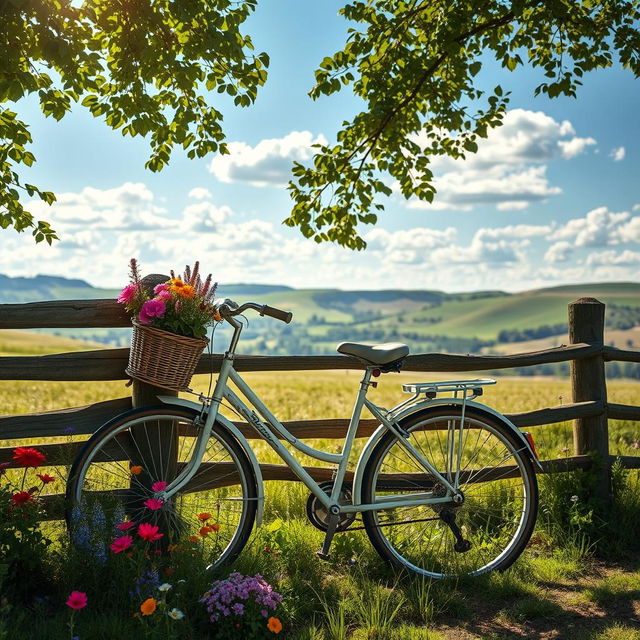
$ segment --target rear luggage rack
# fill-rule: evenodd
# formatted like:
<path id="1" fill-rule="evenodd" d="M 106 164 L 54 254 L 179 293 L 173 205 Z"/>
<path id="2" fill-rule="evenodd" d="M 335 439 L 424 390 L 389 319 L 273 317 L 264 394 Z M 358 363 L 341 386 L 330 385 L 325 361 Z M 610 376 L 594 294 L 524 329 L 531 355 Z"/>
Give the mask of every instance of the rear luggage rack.
<path id="1" fill-rule="evenodd" d="M 480 396 L 484 392 L 481 387 L 496 384 L 496 380 L 488 378 L 481 378 L 481 379 L 450 381 L 443 381 L 419 383 L 409 383 L 401 385 L 403 393 L 410 393 L 417 397 L 424 394 L 429 398 L 433 399 L 440 393 L 453 393 L 453 398 L 463 397 L 461 398 L 468 398 Z"/>

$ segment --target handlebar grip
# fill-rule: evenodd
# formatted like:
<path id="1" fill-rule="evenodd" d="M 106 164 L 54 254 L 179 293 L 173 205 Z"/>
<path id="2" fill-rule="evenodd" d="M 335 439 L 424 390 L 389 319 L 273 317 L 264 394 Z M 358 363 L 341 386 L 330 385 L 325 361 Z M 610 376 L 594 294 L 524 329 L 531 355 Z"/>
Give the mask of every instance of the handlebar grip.
<path id="1" fill-rule="evenodd" d="M 292 312 L 287 312 L 267 305 L 263 305 L 262 310 L 262 315 L 266 315 L 274 318 L 286 323 L 290 323 L 293 316 Z"/>

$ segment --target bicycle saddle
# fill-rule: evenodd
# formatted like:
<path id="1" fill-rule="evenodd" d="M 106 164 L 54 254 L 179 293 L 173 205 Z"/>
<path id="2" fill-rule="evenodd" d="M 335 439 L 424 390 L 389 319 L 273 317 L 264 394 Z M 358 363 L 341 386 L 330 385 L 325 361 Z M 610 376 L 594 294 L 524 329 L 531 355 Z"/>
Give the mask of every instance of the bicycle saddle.
<path id="1" fill-rule="evenodd" d="M 401 343 L 386 343 L 373 345 L 360 343 L 342 342 L 337 347 L 337 351 L 342 354 L 354 356 L 372 364 L 385 365 L 405 358 L 409 353 L 409 347 Z"/>

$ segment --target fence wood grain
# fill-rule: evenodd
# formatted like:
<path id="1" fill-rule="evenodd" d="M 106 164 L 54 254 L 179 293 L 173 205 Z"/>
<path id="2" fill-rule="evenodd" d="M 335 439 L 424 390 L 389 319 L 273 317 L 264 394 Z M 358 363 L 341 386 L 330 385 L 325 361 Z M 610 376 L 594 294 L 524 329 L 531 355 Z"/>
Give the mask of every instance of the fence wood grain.
<path id="1" fill-rule="evenodd" d="M 83 381 L 127 380 L 125 371 L 128 361 L 128 348 L 120 348 L 37 356 L 10 356 L 0 357 L 0 380 Z M 432 353 L 409 356 L 403 368 L 405 371 L 426 372 L 445 372 L 478 371 L 519 367 L 593 357 L 602 353 L 602 345 L 576 344 L 532 353 L 507 356 L 480 356 Z M 352 357 L 339 355 L 307 356 L 265 356 L 237 355 L 234 362 L 237 371 L 283 371 L 364 369 L 363 363 Z M 218 372 L 222 361 L 222 355 L 202 355 L 195 374 Z"/>

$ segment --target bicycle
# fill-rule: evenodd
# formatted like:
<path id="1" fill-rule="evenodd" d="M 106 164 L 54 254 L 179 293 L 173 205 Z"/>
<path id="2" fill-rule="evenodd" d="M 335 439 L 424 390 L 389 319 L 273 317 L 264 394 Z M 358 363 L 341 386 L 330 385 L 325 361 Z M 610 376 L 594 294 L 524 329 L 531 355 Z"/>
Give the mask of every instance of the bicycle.
<path id="1" fill-rule="evenodd" d="M 341 453 L 322 452 L 298 440 L 275 417 L 234 369 L 234 357 L 243 326 L 237 316 L 249 310 L 289 323 L 293 314 L 251 301 L 240 305 L 226 299 L 215 301 L 218 314 L 234 329 L 212 395 L 198 394 L 198 402 L 176 397 L 159 396 L 160 406 L 135 408 L 110 420 L 94 433 L 73 463 L 67 488 L 67 522 L 73 528 L 73 506 L 89 509 L 97 499 L 106 514 L 163 525 L 173 539 L 193 533 L 205 522 L 210 523 L 202 545 L 211 569 L 233 561 L 247 543 L 256 520 L 262 521 L 264 490 L 260 465 L 245 436 L 219 409 L 223 401 L 257 431 L 310 492 L 306 512 L 312 524 L 326 533 L 318 556 L 328 559 L 333 535 L 351 529 L 364 529 L 377 552 L 390 564 L 436 579 L 506 569 L 522 553 L 532 534 L 537 515 L 538 495 L 535 467 L 540 467 L 532 439 L 498 412 L 474 400 L 493 379 L 405 384 L 402 389 L 411 396 L 390 410 L 376 406 L 366 396 L 376 377 L 384 373 L 399 372 L 410 348 L 403 344 L 368 345 L 342 342 L 337 351 L 361 359 L 364 371 Z M 362 450 L 350 483 L 345 481 L 347 464 L 364 406 L 381 423 Z M 337 466 L 331 482 L 317 483 L 281 441 L 305 454 Z M 248 405 L 228 385 L 231 380 Z"/>

